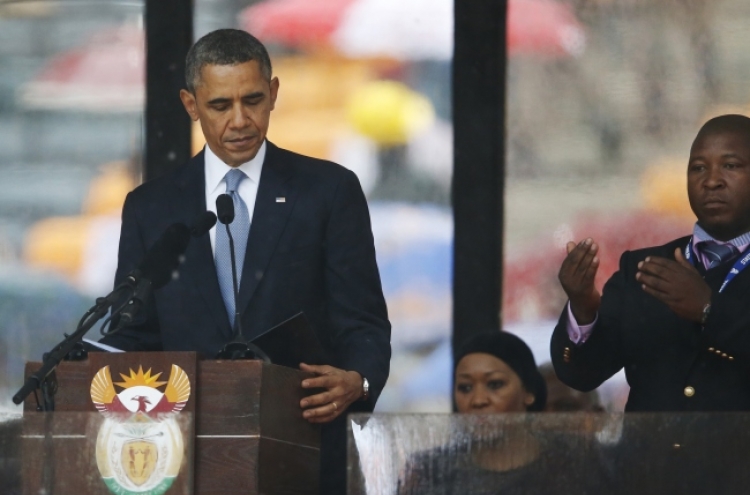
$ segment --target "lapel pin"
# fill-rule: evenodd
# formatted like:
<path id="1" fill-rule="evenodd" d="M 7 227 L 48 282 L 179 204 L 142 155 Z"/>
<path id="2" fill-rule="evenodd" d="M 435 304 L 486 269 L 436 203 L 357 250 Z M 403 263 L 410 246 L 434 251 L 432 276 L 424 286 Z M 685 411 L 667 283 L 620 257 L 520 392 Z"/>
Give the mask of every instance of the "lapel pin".
<path id="1" fill-rule="evenodd" d="M 286 198 L 284 197 L 276 197 L 276 203 L 284 203 L 286 202 Z"/>

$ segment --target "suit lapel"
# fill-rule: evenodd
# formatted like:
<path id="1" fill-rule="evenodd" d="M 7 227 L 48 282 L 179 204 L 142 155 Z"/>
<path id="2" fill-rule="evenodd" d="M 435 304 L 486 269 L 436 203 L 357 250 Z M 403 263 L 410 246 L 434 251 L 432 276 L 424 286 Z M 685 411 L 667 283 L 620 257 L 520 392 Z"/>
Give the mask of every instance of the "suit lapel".
<path id="1" fill-rule="evenodd" d="M 227 337 L 231 337 L 232 333 L 228 318 L 219 287 L 210 240 L 210 236 L 207 234 L 197 239 L 193 239 L 186 253 L 186 260 L 181 269 L 183 276 L 187 283 L 192 284 L 206 302 L 211 315 L 217 326 Z M 202 151 L 188 163 L 183 172 L 176 180 L 177 192 L 177 198 L 169 203 L 176 205 L 175 218 L 187 218 L 187 222 L 191 222 L 206 210 L 205 188 L 204 155 Z"/>
<path id="2" fill-rule="evenodd" d="M 238 307 L 244 312 L 256 289 L 275 250 L 293 206 L 295 198 L 289 180 L 292 176 L 292 171 L 288 164 L 282 162 L 280 150 L 268 141 L 267 153 L 261 174 L 251 226 L 249 235 L 240 285 Z"/>

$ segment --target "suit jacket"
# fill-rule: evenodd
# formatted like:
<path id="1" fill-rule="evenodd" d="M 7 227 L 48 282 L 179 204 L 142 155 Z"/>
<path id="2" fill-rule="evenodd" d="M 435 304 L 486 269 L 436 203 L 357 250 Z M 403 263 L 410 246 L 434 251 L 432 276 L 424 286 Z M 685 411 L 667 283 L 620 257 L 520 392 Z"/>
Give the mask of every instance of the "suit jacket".
<path id="1" fill-rule="evenodd" d="M 370 383 L 370 399 L 366 402 L 355 402 L 348 411 L 371 411 L 388 377 L 390 357 L 390 326 L 376 262 L 367 204 L 356 175 L 336 164 L 299 155 L 269 144 L 262 169 L 240 282 L 238 303 L 244 336 L 251 338 L 303 310 L 331 359 L 330 365 L 359 372 Z M 233 337 L 229 320 L 220 292 L 209 236 L 191 240 L 179 270 L 179 277 L 156 291 L 140 322 L 102 341 L 127 350 L 198 351 L 211 358 Z M 204 157 L 201 153 L 173 172 L 143 184 L 129 194 L 124 203 L 116 283 L 122 281 L 169 225 L 177 222 L 189 224 L 206 209 L 205 194 Z M 335 476 L 341 486 L 345 477 L 345 432 L 343 417 L 323 430 L 323 460 L 336 458 L 335 475 L 328 475 L 325 463 L 323 478 Z"/>
<path id="2" fill-rule="evenodd" d="M 630 390 L 626 411 L 717 411 L 750 410 L 750 275 L 750 270 L 744 270 L 719 294 L 718 289 L 736 259 L 707 272 L 702 267 L 698 268 L 712 290 L 712 308 L 704 327 L 697 323 L 681 319 L 664 304 L 645 292 L 635 278 L 638 263 L 648 256 L 659 256 L 673 260 L 675 248 L 684 249 L 690 237 L 684 237 L 665 245 L 623 253 L 619 269 L 605 285 L 597 322 L 588 340 L 580 346 L 573 345 L 567 334 L 567 309 L 563 312 L 553 334 L 551 345 L 552 362 L 560 379 L 571 387 L 584 391 L 592 390 L 624 367 Z"/>

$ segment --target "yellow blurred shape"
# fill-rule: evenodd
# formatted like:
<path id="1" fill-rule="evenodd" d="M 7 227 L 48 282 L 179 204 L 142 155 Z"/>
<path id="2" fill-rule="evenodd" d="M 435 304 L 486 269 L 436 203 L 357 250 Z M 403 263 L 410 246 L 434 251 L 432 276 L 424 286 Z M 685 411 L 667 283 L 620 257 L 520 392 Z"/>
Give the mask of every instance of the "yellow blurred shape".
<path id="1" fill-rule="evenodd" d="M 83 206 L 83 215 L 119 215 L 126 196 L 136 185 L 125 161 L 118 161 L 105 164 L 101 167 L 102 173 L 93 179 Z"/>
<path id="2" fill-rule="evenodd" d="M 279 78 L 280 86 L 278 99 L 274 112 L 279 113 L 295 112 L 300 110 L 344 108 L 348 97 L 364 84 L 374 78 L 372 65 L 365 62 L 351 60 L 323 54 L 312 57 L 285 57 L 274 61 L 274 75 Z"/>
<path id="3" fill-rule="evenodd" d="M 649 210 L 665 214 L 670 214 L 693 219 L 694 216 L 690 207 L 687 195 L 686 163 L 682 159 L 671 158 L 661 160 L 648 167 L 641 176 L 641 191 L 644 207 Z"/>
<path id="4" fill-rule="evenodd" d="M 102 166 L 100 174 L 92 180 L 87 196 L 84 201 L 82 215 L 69 217 L 50 217 L 35 223 L 29 230 L 26 236 L 23 255 L 27 264 L 38 268 L 55 270 L 75 282 L 82 266 L 85 249 L 89 241 L 91 225 L 97 216 L 112 215 L 119 216 L 126 194 L 135 187 L 135 182 L 128 170 L 127 162 L 110 162 Z"/>
<path id="5" fill-rule="evenodd" d="M 0 1 L 0 19 L 5 18 L 11 19 L 16 18 L 47 17 L 52 16 L 60 11 L 60 5 L 55 5 L 51 2 L 39 2 L 32 0 Z"/>
<path id="6" fill-rule="evenodd" d="M 349 121 L 358 132 L 382 145 L 394 145 L 405 144 L 413 134 L 427 127 L 434 121 L 435 115 L 434 110 L 429 100 L 420 94 L 411 90 L 404 84 L 394 81 L 374 81 L 357 90 L 352 96 L 348 106 L 348 113 Z"/>
<path id="7" fill-rule="evenodd" d="M 269 140 L 280 146 L 310 156 L 323 159 L 330 159 L 331 146 L 337 137 L 344 135 L 350 130 L 346 120 L 346 112 L 340 108 L 332 108 L 330 109 L 301 109 L 297 111 L 273 115 L 271 120 L 272 124 L 269 134 Z"/>
<path id="8" fill-rule="evenodd" d="M 38 268 L 55 270 L 71 280 L 75 280 L 82 265 L 84 249 L 88 240 L 89 227 L 92 220 L 88 217 L 51 217 L 38 222 L 31 227 L 26 235 L 24 251 L 24 259 L 27 264 Z"/>

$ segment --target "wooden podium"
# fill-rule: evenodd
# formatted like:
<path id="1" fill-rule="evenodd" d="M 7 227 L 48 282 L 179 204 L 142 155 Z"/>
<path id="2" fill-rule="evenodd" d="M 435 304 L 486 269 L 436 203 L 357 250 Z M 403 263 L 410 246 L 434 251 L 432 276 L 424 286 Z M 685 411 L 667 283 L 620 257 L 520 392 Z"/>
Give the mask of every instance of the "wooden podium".
<path id="1" fill-rule="evenodd" d="M 112 381 L 119 381 L 115 369 L 123 369 L 123 364 L 136 371 L 143 362 L 163 364 L 155 367 L 157 371 L 167 370 L 159 380 L 164 380 L 174 362 L 188 363 L 185 369 L 188 375 L 191 361 L 195 377 L 191 395 L 185 406 L 185 411 L 193 411 L 194 430 L 192 476 L 179 487 L 172 487 L 166 494 L 181 493 L 191 484 L 196 495 L 267 494 L 317 494 L 319 485 L 320 429 L 302 418 L 299 400 L 314 392 L 300 388 L 302 379 L 311 375 L 290 368 L 254 361 L 199 361 L 195 353 L 163 353 L 92 353 L 86 361 L 61 363 L 56 370 L 57 391 L 55 397 L 55 412 L 96 412 L 91 393 L 92 378 L 102 366 L 113 364 Z M 33 394 L 24 403 L 24 419 L 38 414 Z M 25 466 L 24 480 L 33 484 L 40 478 L 34 466 Z M 27 376 L 40 367 L 40 363 L 26 363 Z M 55 476 L 66 476 L 66 471 L 57 469 Z"/>

